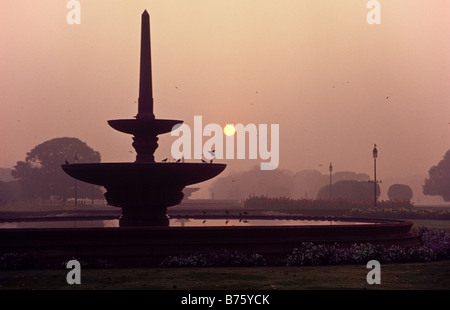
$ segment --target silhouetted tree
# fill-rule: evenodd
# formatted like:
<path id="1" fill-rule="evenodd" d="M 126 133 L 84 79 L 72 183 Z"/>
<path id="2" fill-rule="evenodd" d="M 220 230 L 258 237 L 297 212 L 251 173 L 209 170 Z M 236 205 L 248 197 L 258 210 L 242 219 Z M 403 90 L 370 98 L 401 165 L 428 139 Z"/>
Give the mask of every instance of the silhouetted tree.
<path id="1" fill-rule="evenodd" d="M 16 201 L 20 199 L 21 194 L 20 193 L 20 186 L 18 181 L 12 181 L 6 182 L 0 181 L 0 205 L 4 205 L 10 202 Z"/>
<path id="2" fill-rule="evenodd" d="M 100 187 L 78 181 L 69 176 L 62 170 L 61 165 L 68 161 L 72 163 L 76 161 L 80 163 L 86 163 L 90 162 L 95 163 L 100 162 L 100 153 L 95 151 L 85 143 L 76 138 L 56 138 L 42 143 L 37 146 L 27 153 L 25 161 L 18 161 L 12 172 L 12 176 L 19 181 L 24 198 L 32 200 L 38 199 L 47 200 L 54 196 L 64 201 L 68 198 L 73 197 L 77 186 L 77 198 L 99 198 L 103 197 Z"/>
<path id="3" fill-rule="evenodd" d="M 230 174 L 229 176 L 217 178 L 211 186 L 210 188 L 210 192 L 214 193 L 214 198 L 221 199 L 244 199 L 254 195 L 264 195 L 270 197 L 291 197 L 293 185 L 293 178 L 291 172 L 282 170 L 260 170 L 258 165 L 253 169 L 248 171 Z"/>
<path id="4" fill-rule="evenodd" d="M 325 186 L 329 184 L 330 179 L 328 173 L 324 174 L 316 170 L 303 170 L 294 174 L 294 183 L 293 198 L 316 198 L 320 189 Z M 333 173 L 332 180 L 333 184 L 339 181 L 349 180 L 360 181 L 367 181 L 371 178 L 367 174 L 357 173 L 349 171 L 342 171 Z"/>
<path id="5" fill-rule="evenodd" d="M 423 188 L 423 194 L 428 195 L 435 195 L 440 196 L 446 201 L 450 201 L 450 150 L 446 152 L 446 153 L 441 161 L 436 165 L 430 168 L 429 173 L 429 177 L 425 181 Z"/>
<path id="6" fill-rule="evenodd" d="M 410 186 L 402 184 L 394 184 L 389 187 L 387 194 L 389 199 L 392 200 L 410 200 L 413 196 L 413 192 Z"/>
<path id="7" fill-rule="evenodd" d="M 0 206 L 3 205 L 4 205 L 8 202 L 10 198 L 9 199 L 9 194 L 7 186 L 7 183 L 5 182 L 0 181 Z"/>
<path id="8" fill-rule="evenodd" d="M 358 181 L 352 180 L 350 181 L 339 181 L 333 184 L 332 185 L 332 199 L 347 199 L 359 201 L 374 199 L 374 184 L 366 181 Z M 317 198 L 320 199 L 329 199 L 330 187 L 328 184 L 320 189 Z M 377 186 L 377 198 L 381 194 L 380 188 L 378 183 Z"/>

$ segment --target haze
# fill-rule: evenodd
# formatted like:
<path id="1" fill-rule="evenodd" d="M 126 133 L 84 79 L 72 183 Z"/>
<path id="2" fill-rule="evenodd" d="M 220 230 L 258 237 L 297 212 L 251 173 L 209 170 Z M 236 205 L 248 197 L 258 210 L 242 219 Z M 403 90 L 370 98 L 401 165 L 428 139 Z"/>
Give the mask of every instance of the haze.
<path id="1" fill-rule="evenodd" d="M 11 168 L 38 144 L 56 137 L 77 137 L 102 154 L 102 162 L 130 162 L 135 160 L 131 137 L 115 131 L 107 125 L 107 120 L 134 117 L 137 112 L 139 65 L 140 15 L 147 8 L 151 18 L 154 111 L 157 118 L 180 119 L 192 127 L 195 115 L 203 116 L 203 123 L 280 124 L 280 150 L 279 169 L 293 170 L 316 169 L 325 174 L 331 161 L 336 171 L 351 171 L 373 175 L 372 147 L 378 144 L 377 178 L 385 179 L 427 174 L 430 167 L 437 164 L 450 147 L 450 3 L 446 0 L 418 1 L 381 1 L 381 25 L 370 25 L 366 22 L 367 0 L 291 0 L 125 1 L 81 0 L 81 25 L 69 25 L 66 21 L 67 1 L 6 1 L 0 2 L 0 142 L 0 167 Z M 247 170 L 259 164 L 260 160 L 235 160 L 219 160 L 228 164 L 225 175 L 233 171 Z M 167 134 L 160 137 L 156 160 L 170 157 L 170 146 L 176 138 Z"/>

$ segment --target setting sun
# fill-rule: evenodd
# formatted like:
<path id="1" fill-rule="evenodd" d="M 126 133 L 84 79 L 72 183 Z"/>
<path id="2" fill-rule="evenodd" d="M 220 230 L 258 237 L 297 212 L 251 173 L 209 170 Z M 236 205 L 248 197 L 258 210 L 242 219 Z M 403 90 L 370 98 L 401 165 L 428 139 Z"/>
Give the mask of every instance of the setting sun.
<path id="1" fill-rule="evenodd" d="M 227 124 L 224 128 L 223 130 L 225 135 L 230 136 L 234 135 L 236 131 L 235 126 L 231 124 Z"/>

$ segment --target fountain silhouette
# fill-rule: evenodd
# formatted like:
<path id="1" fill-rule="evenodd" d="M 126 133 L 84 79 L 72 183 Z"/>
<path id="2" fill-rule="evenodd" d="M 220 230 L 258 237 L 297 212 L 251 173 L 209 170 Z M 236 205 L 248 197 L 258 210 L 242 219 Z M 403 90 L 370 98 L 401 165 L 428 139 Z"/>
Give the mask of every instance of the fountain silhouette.
<path id="1" fill-rule="evenodd" d="M 125 119 L 109 120 L 108 123 L 114 130 L 133 135 L 133 141 L 132 145 L 136 151 L 136 161 L 132 163 L 79 163 L 62 165 L 62 169 L 73 178 L 89 183 L 103 186 L 106 190 L 105 197 L 109 205 L 122 208 L 122 214 L 119 222 L 121 226 L 169 226 L 167 207 L 179 204 L 183 198 L 183 188 L 188 185 L 199 183 L 215 177 L 226 168 L 226 164 L 208 163 L 161 162 L 155 162 L 154 153 L 158 147 L 158 135 L 170 132 L 178 125 L 183 124 L 182 120 L 156 119 L 153 110 L 153 97 L 151 59 L 150 20 L 148 12 L 144 11 L 142 15 L 140 61 L 140 74 L 138 108 L 138 112 L 134 119 Z"/>

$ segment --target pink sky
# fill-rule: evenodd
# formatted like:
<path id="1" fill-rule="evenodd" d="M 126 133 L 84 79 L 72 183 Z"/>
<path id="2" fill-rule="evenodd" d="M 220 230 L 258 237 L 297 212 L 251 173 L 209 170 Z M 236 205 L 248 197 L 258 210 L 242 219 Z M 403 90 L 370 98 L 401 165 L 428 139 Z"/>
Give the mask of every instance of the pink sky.
<path id="1" fill-rule="evenodd" d="M 115 131 L 107 125 L 107 120 L 133 117 L 137 111 L 139 58 L 140 14 L 147 8 L 151 17 L 154 110 L 157 117 L 179 119 L 192 126 L 194 115 L 202 115 L 204 123 L 280 124 L 280 169 L 294 170 L 317 169 L 326 174 L 330 160 L 337 171 L 352 171 L 373 175 L 372 143 L 379 145 L 378 177 L 384 179 L 427 173 L 429 168 L 439 162 L 450 146 L 450 2 L 446 0 L 381 1 L 381 25 L 370 25 L 366 23 L 367 0 L 285 0 L 131 1 L 81 0 L 81 25 L 68 25 L 66 1 L 43 0 L 37 1 L 0 1 L 0 146 L 0 167 L 11 167 L 36 145 L 56 137 L 77 137 L 102 154 L 102 162 L 132 162 L 135 156 L 130 136 Z M 228 165 L 226 172 L 245 170 L 259 164 L 260 160 L 235 160 L 221 160 Z M 160 137 L 160 147 L 155 155 L 160 159 L 170 156 L 170 145 L 176 138 L 167 134 Z"/>

